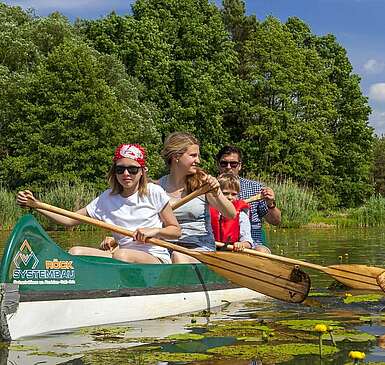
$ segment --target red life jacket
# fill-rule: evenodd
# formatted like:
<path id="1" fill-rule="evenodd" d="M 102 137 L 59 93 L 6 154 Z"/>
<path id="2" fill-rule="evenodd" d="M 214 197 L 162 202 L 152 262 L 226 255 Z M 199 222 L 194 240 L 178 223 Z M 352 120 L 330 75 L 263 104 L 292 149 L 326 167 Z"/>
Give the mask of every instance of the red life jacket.
<path id="1" fill-rule="evenodd" d="M 214 236 L 216 241 L 227 243 L 231 243 L 238 242 L 240 236 L 239 215 L 242 210 L 249 209 L 249 205 L 245 201 L 241 200 L 234 200 L 233 203 L 237 213 L 235 218 L 231 219 L 223 217 L 215 208 L 210 207 L 211 223 Z"/>

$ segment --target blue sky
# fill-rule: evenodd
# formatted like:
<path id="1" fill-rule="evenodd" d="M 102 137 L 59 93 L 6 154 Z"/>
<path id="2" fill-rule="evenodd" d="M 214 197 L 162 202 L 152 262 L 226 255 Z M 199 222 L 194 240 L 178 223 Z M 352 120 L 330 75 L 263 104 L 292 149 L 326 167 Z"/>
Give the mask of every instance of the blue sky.
<path id="1" fill-rule="evenodd" d="M 377 135 L 385 134 L 385 28 L 383 19 L 385 14 L 385 0 L 250 0 L 246 0 L 247 14 L 255 14 L 260 21 L 270 14 L 285 22 L 289 16 L 297 16 L 305 21 L 316 35 L 334 34 L 339 42 L 347 51 L 355 72 L 361 77 L 361 85 L 364 95 L 368 96 L 372 112 L 369 122 L 375 129 Z M 19 5 L 25 9 L 30 8 L 35 9 L 36 15 L 45 16 L 54 11 L 59 11 L 70 19 L 83 18 L 97 18 L 105 16 L 113 10 L 120 14 L 130 13 L 130 0 L 17 0 L 7 0 L 3 3 L 11 5 Z M 215 1 L 220 4 L 220 0 Z"/>

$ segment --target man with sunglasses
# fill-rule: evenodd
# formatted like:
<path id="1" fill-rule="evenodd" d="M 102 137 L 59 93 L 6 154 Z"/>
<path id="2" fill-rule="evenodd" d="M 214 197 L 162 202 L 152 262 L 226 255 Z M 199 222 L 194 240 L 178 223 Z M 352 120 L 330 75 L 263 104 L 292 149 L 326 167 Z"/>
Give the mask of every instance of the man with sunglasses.
<path id="1" fill-rule="evenodd" d="M 281 220 L 281 213 L 275 204 L 275 193 L 271 188 L 265 187 L 259 182 L 240 177 L 240 189 L 239 198 L 243 200 L 260 193 L 263 200 L 251 203 L 250 204 L 250 213 L 251 233 L 256 249 L 263 252 L 271 252 L 267 247 L 263 245 L 262 218 L 266 219 L 267 222 L 274 225 L 280 224 Z M 242 153 L 240 149 L 234 146 L 224 146 L 218 153 L 216 157 L 220 174 L 221 173 L 232 173 L 238 176 L 242 166 Z"/>

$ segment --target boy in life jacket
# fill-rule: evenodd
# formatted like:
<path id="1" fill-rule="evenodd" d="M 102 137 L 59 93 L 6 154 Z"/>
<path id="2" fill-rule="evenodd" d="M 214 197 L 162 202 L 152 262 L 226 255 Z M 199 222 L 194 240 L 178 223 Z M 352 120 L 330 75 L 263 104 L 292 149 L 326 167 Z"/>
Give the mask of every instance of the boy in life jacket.
<path id="1" fill-rule="evenodd" d="M 227 199 L 232 202 L 236 209 L 237 214 L 235 218 L 229 219 L 224 217 L 214 208 L 210 206 L 211 223 L 214 236 L 216 241 L 222 242 L 226 244 L 231 244 L 234 251 L 239 251 L 245 248 L 250 249 L 255 248 L 251 234 L 251 229 L 249 217 L 249 205 L 244 201 L 237 198 L 240 188 L 239 177 L 231 173 L 223 173 L 218 178 L 221 190 Z"/>

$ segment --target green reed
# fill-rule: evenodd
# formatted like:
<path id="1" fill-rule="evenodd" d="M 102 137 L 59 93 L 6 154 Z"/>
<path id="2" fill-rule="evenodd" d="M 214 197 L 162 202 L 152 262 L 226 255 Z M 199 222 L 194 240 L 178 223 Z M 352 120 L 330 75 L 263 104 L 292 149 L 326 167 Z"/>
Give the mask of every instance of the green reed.
<path id="1" fill-rule="evenodd" d="M 82 184 L 72 185 L 68 183 L 62 183 L 51 186 L 53 187 L 34 195 L 40 200 L 51 205 L 69 210 L 74 211 L 86 206 L 90 202 L 97 196 L 97 191 Z M 11 229 L 23 214 L 31 213 L 37 217 L 39 221 L 46 230 L 62 230 L 67 229 L 62 225 L 58 224 L 31 209 L 21 209 L 16 203 L 16 193 L 10 191 L 1 186 L 0 187 L 0 230 L 6 230 Z M 83 224 L 81 226 L 73 228 L 66 228 L 72 230 L 95 230 L 93 226 Z"/>
<path id="2" fill-rule="evenodd" d="M 283 181 L 273 180 L 267 183 L 274 191 L 276 196 L 276 204 L 281 210 L 282 216 L 281 227 L 292 228 L 296 228 L 309 223 L 316 212 L 318 205 L 318 201 L 313 192 L 309 188 L 300 186 L 291 180 L 289 179 Z"/>
<path id="3" fill-rule="evenodd" d="M 348 214 L 349 216 L 356 226 L 365 227 L 378 227 L 385 226 L 385 197 L 378 195 L 373 195 L 368 199 L 364 205 L 358 208 L 349 210 Z"/>
<path id="4" fill-rule="evenodd" d="M 81 184 L 72 185 L 68 183 L 60 183 L 45 191 L 39 194 L 39 198 L 45 203 L 71 211 L 76 211 L 84 207 L 94 199 L 98 194 L 96 190 L 85 185 Z M 68 228 L 66 228 L 62 225 L 58 224 L 51 220 L 41 215 L 40 221 L 45 229 L 50 230 L 61 230 L 65 229 L 70 230 L 94 230 L 96 227 L 89 225 L 84 225 Z"/>
<path id="5" fill-rule="evenodd" d="M 23 210 L 16 203 L 16 195 L 13 193 L 7 190 L 2 186 L 0 184 L 0 230 L 7 230 L 11 229 L 17 220 L 24 214 Z"/>
<path id="6" fill-rule="evenodd" d="M 305 186 L 301 186 L 289 179 L 275 179 L 267 176 L 259 177 L 251 176 L 250 178 L 258 181 L 262 181 L 264 185 L 273 189 L 275 193 L 276 206 L 281 210 L 282 216 L 280 227 L 287 228 L 296 228 L 305 225 L 311 221 L 312 217 L 316 214 L 319 203 L 315 195 L 312 190 Z"/>

